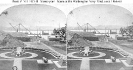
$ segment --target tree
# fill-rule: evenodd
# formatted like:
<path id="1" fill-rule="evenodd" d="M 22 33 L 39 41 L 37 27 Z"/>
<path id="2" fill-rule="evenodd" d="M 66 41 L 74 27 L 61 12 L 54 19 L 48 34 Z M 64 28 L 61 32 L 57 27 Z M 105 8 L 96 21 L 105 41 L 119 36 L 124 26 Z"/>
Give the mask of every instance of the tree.
<path id="1" fill-rule="evenodd" d="M 125 35 L 127 31 L 126 28 L 122 28 L 121 26 L 120 31 L 120 32 L 122 35 L 123 37 Z"/>
<path id="2" fill-rule="evenodd" d="M 129 37 L 133 38 L 133 25 L 129 26 L 126 28 L 127 32 L 126 31 L 127 36 L 131 36 Z"/>
<path id="3" fill-rule="evenodd" d="M 53 32 L 55 35 L 59 35 L 61 39 L 62 40 L 66 40 L 66 27 L 61 27 L 63 28 L 55 29 L 54 28 Z"/>
<path id="4" fill-rule="evenodd" d="M 56 36 L 57 34 L 57 30 L 55 29 L 54 28 L 53 32 Z"/>
<path id="5" fill-rule="evenodd" d="M 128 26 L 124 28 L 120 28 L 120 31 L 123 36 L 126 36 L 124 35 L 131 37 L 129 38 L 133 38 L 133 25 L 129 26 Z"/>
<path id="6" fill-rule="evenodd" d="M 63 40 L 66 40 L 66 27 L 63 27 L 59 30 L 60 36 Z"/>

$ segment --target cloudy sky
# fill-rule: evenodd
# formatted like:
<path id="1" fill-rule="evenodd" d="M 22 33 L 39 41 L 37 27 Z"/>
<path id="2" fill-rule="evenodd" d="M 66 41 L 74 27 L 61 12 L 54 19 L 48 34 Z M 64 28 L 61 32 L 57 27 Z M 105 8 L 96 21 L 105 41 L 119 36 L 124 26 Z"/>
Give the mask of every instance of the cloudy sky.
<path id="1" fill-rule="evenodd" d="M 88 23 L 93 26 L 97 28 L 105 28 L 105 27 L 109 29 L 117 28 L 122 27 L 129 25 L 131 25 L 131 24 L 133 21 L 133 11 L 130 11 L 122 7 L 113 5 L 109 5 L 97 4 L 97 5 L 95 4 L 93 5 L 88 5 L 80 7 L 77 8 L 72 11 L 68 16 L 68 27 L 79 27 L 78 24 L 80 24 L 80 26 L 85 27 L 85 24 Z M 131 8 L 130 10 L 132 10 Z M 133 8 L 133 5 L 132 6 Z"/>
<path id="2" fill-rule="evenodd" d="M 11 27 L 9 23 L 10 23 L 14 26 L 18 25 L 20 23 L 22 24 L 26 27 L 32 29 L 40 28 L 41 29 L 45 29 L 50 30 L 48 29 L 58 28 L 59 26 L 61 27 L 65 26 L 66 20 L 66 15 L 60 10 L 54 7 L 46 5 L 37 5 L 33 4 L 35 5 L 20 5 L 11 7 L 5 10 L 6 11 L 9 13 L 5 15 L 6 14 L 2 14 L 0 18 L 0 23 L 2 27 Z"/>
<path id="3" fill-rule="evenodd" d="M 8 24 L 10 23 L 15 26 L 19 24 L 20 23 L 24 25 L 25 26 L 30 29 L 34 29 L 36 30 L 37 28 L 42 29 L 51 29 L 64 26 L 65 26 L 66 21 L 68 23 L 68 27 L 80 27 L 76 24 L 79 23 L 81 26 L 86 24 L 87 23 L 88 23 L 95 27 L 100 28 L 118 28 L 122 26 L 122 27 L 124 26 L 131 25 L 133 18 L 132 14 L 133 12 L 133 4 L 123 4 L 105 5 L 96 5 L 98 4 L 92 5 L 87 5 L 83 6 L 75 4 L 74 5 L 70 4 L 63 4 L 61 5 L 59 4 L 54 7 L 46 5 L 35 5 L 37 4 L 31 5 L 19 5 L 14 6 L 14 4 L 0 4 L 0 12 L 7 11 L 8 11 L 8 15 L 2 15 L 0 18 L 0 27 L 1 29 L 5 27 L 12 27 Z M 68 14 L 71 10 L 73 12 L 70 14 Z M 53 4 L 52 4 L 53 6 L 55 5 Z M 67 18 L 66 17 L 67 14 Z M 55 8 L 56 7 L 58 8 Z"/>

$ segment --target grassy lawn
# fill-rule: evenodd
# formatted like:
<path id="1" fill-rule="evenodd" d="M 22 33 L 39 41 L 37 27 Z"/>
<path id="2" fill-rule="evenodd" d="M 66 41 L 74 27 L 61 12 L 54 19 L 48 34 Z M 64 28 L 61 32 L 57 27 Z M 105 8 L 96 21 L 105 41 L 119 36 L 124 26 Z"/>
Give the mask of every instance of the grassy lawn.
<path id="1" fill-rule="evenodd" d="M 54 46 L 55 47 L 63 50 L 66 51 L 66 44 L 65 43 L 61 43 L 58 41 L 42 41 L 43 43 L 49 46 L 53 46 L 52 47 Z"/>
<path id="2" fill-rule="evenodd" d="M 98 53 L 90 54 L 88 55 L 90 56 L 82 56 L 84 55 L 80 53 L 77 53 L 73 54 L 74 56 L 83 57 L 89 57 L 98 56 L 99 54 Z"/>
<path id="3" fill-rule="evenodd" d="M 129 42 L 125 40 L 121 40 L 123 41 L 115 41 L 116 43 L 117 44 L 123 47 L 127 47 L 128 48 L 133 49 L 133 42 Z"/>
<path id="4" fill-rule="evenodd" d="M 13 60 L 0 60 L 0 70 L 12 70 L 13 62 Z"/>
<path id="5" fill-rule="evenodd" d="M 99 59 L 110 59 L 110 56 L 114 56 L 116 58 L 123 58 L 119 53 L 111 51 L 101 50 L 97 50 L 100 52 L 102 52 L 106 54 L 106 56 L 98 58 Z"/>
<path id="6" fill-rule="evenodd" d="M 46 57 L 48 59 L 54 59 L 56 58 L 47 52 L 40 51 L 34 50 L 25 50 L 25 52 L 30 52 L 38 54 L 38 56 L 30 59 L 42 59 L 42 57 Z M 13 52 L 10 50 L 0 50 L 0 53 L 9 52 Z M 32 55 L 28 53 L 25 54 L 19 57 L 28 57 Z M 17 59 L 17 56 L 13 55 L 10 54 L 12 53 L 7 53 L 6 56 L 12 57 L 16 57 Z M 0 57 L 1 59 L 5 59 L 6 58 Z"/>
<path id="7" fill-rule="evenodd" d="M 7 53 L 6 56 L 18 58 L 23 57 L 28 57 L 32 55 L 28 53 L 27 53 L 20 56 L 16 56 L 14 53 L 14 55 L 11 53 Z"/>
<path id="8" fill-rule="evenodd" d="M 62 54 L 66 55 L 66 44 L 65 43 L 61 43 L 57 41 L 42 41 L 43 43 L 49 46 L 57 51 Z"/>
<path id="9" fill-rule="evenodd" d="M 67 70 L 80 70 L 81 60 L 67 60 Z"/>
<path id="10" fill-rule="evenodd" d="M 98 58 L 94 58 L 97 59 L 110 59 L 110 56 L 113 56 L 117 58 L 123 58 L 119 53 L 111 51 L 105 50 L 103 50 L 99 49 L 101 50 L 97 49 L 99 50 L 94 49 L 93 51 L 95 51 L 102 52 L 106 54 L 105 56 Z M 68 50 L 68 53 L 75 52 L 79 52 L 79 50 Z M 88 56 L 91 57 L 99 55 L 100 54 L 95 53 Z M 76 53 L 73 55 L 80 57 L 82 56 L 83 57 L 81 54 L 77 53 Z M 72 59 L 72 58 L 68 56 L 68 59 Z"/>
<path id="11" fill-rule="evenodd" d="M 40 51 L 34 50 L 27 50 L 27 52 L 32 52 L 38 54 L 38 56 L 34 58 L 31 59 L 42 59 L 42 57 L 46 57 L 48 59 L 55 59 L 55 57 L 48 53 Z"/>
<path id="12" fill-rule="evenodd" d="M 129 42 L 125 40 L 111 40 L 111 42 L 117 45 L 123 49 L 133 54 L 133 42 Z"/>
<path id="13" fill-rule="evenodd" d="M 67 70 L 64 68 L 59 68 L 54 64 L 39 64 L 38 67 L 39 67 L 38 70 Z"/>
<path id="14" fill-rule="evenodd" d="M 107 63 L 103 60 L 91 60 L 90 63 L 90 70 L 118 70 L 122 67 L 126 67 L 121 63 Z M 80 70 L 81 60 L 68 60 L 68 70 Z"/>
<path id="15" fill-rule="evenodd" d="M 23 70 L 52 70 L 53 69 L 54 70 L 54 68 L 57 70 L 67 70 L 64 68 L 59 68 L 54 64 L 44 64 L 46 65 L 42 64 L 38 64 L 36 60 L 32 60 L 28 59 L 30 60 L 22 60 L 22 64 Z M 31 59 L 42 59 L 42 57 L 45 57 L 49 59 L 58 60 L 56 59 L 51 55 L 48 53 L 43 52 L 35 50 L 26 50 L 26 52 L 32 52 L 38 54 L 38 56 L 34 58 Z M 0 70 L 12 70 L 13 62 L 13 60 L 0 60 Z M 0 53 L 7 52 L 11 52 L 11 50 L 0 50 Z M 27 56 L 29 55 L 24 55 L 24 57 Z M 2 56 L 1 59 L 3 59 Z M 7 55 L 9 55 L 8 53 Z"/>
<path id="16" fill-rule="evenodd" d="M 91 70 L 118 70 L 122 67 L 126 67 L 121 63 L 107 63 L 103 60 L 91 60 L 90 63 Z"/>
<path id="17" fill-rule="evenodd" d="M 105 42 L 95 41 L 93 42 L 92 42 L 94 46 L 97 46 L 105 48 L 117 48 L 113 46 L 110 42 Z"/>
<path id="18" fill-rule="evenodd" d="M 38 70 L 38 66 L 37 61 L 33 61 L 23 60 L 22 63 L 23 70 Z"/>
<path id="19" fill-rule="evenodd" d="M 4 50 L 0 49 L 0 54 L 6 52 L 13 52 L 10 50 Z M 1 57 L 0 58 L 1 59 L 5 59 L 7 58 Z"/>
<path id="20" fill-rule="evenodd" d="M 59 68 L 54 64 L 38 64 L 37 61 L 32 60 L 34 61 L 23 60 L 23 65 L 22 63 L 23 67 L 23 70 L 55 70 L 53 69 L 58 70 L 67 70 L 64 68 Z"/>

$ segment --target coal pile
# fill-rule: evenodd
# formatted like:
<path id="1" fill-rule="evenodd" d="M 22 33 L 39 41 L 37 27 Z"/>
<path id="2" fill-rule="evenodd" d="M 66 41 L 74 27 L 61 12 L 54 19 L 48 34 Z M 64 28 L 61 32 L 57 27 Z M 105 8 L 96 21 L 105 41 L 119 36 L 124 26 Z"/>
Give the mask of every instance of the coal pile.
<path id="1" fill-rule="evenodd" d="M 2 31 L 0 31 L 0 46 L 3 47 L 24 47 L 24 43 L 11 35 Z"/>
<path id="2" fill-rule="evenodd" d="M 91 47 L 92 45 L 92 43 L 88 40 L 84 39 L 83 37 L 78 34 L 74 34 L 70 41 L 71 41 L 71 45 L 74 45 L 78 47 L 84 47 L 88 46 Z"/>

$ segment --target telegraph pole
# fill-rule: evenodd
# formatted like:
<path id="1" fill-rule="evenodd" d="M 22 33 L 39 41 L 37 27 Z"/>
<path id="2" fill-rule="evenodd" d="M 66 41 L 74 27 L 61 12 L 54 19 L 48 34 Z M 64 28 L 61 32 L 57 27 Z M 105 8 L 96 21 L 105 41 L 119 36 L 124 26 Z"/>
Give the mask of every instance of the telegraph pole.
<path id="1" fill-rule="evenodd" d="M 22 24 L 17 25 L 19 26 L 18 32 L 20 32 L 20 25 Z"/>
<path id="2" fill-rule="evenodd" d="M 87 24 L 87 33 L 88 31 L 88 22 Z"/>

